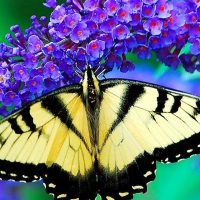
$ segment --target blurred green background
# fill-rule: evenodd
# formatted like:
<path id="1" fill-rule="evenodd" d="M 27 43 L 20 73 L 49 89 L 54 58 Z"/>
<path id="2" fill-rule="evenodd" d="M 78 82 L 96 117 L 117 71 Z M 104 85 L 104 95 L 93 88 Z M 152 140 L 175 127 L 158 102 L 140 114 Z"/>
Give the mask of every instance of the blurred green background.
<path id="1" fill-rule="evenodd" d="M 200 200 L 200 156 L 195 156 L 191 158 L 174 164 L 163 164 L 157 163 L 156 180 L 148 184 L 148 190 L 146 194 L 135 194 L 134 200 Z M 127 74 L 123 74 L 115 71 L 105 76 L 108 77 L 119 77 L 135 79 L 167 86 L 176 89 L 192 93 L 200 96 L 200 91 L 199 87 L 200 79 L 200 73 L 197 72 L 193 74 L 186 73 L 181 67 L 175 71 L 167 67 L 162 65 L 156 61 L 156 57 L 154 55 L 151 60 L 139 61 L 134 55 L 129 58 L 132 59 L 136 66 L 136 70 Z M 49 16 L 51 9 L 45 8 L 42 4 L 44 0 L 25 1 L 21 0 L 0 0 L 0 42 L 5 42 L 5 36 L 9 31 L 11 25 L 19 24 L 23 31 L 32 24 L 29 19 L 32 15 L 36 15 L 39 17 L 43 15 Z M 51 200 L 54 198 L 46 193 L 41 181 L 33 183 L 19 183 L 8 181 L 0 181 L 0 200 Z M 58 1 L 59 3 L 66 1 Z"/>

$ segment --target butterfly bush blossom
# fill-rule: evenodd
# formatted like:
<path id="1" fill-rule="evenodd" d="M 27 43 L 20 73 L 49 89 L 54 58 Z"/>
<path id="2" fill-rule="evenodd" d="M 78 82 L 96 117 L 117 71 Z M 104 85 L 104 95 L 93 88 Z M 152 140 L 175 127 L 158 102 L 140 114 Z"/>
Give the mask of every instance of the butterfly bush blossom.
<path id="1" fill-rule="evenodd" d="M 135 69 L 134 62 L 127 60 L 127 53 L 135 54 L 140 59 L 149 59 L 154 51 L 159 61 L 172 68 L 176 69 L 180 63 L 188 72 L 192 73 L 196 70 L 200 71 L 199 61 L 200 57 L 200 0 L 177 0 L 173 1 L 157 0 L 67 0 L 67 3 L 58 6 L 56 0 L 46 0 L 45 6 L 53 9 L 50 18 L 50 23 L 44 16 L 39 19 L 35 16 L 31 17 L 32 25 L 23 33 L 18 25 L 11 27 L 12 34 L 7 34 L 6 38 L 11 45 L 0 44 L 0 112 L 2 116 L 6 116 L 15 109 L 19 108 L 26 103 L 42 95 L 65 85 L 79 82 L 87 62 L 97 71 L 106 73 L 110 71 L 115 67 L 124 73 Z M 183 53 L 182 49 L 187 44 L 191 45 L 189 53 Z"/>

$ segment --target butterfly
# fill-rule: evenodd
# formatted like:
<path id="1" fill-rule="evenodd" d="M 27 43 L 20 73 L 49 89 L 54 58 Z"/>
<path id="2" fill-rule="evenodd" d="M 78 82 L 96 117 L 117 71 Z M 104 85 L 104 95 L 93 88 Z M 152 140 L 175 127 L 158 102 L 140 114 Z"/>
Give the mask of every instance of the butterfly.
<path id="1" fill-rule="evenodd" d="M 0 178 L 4 180 L 11 180 L 29 182 L 36 180 L 43 179 L 47 193 L 53 194 L 55 199 L 94 199 L 99 193 L 103 199 L 132 199 L 134 193 L 147 192 L 147 183 L 155 179 L 156 161 L 166 163 L 175 162 L 200 152 L 200 98 L 192 95 L 150 84 L 131 80 L 117 79 L 98 80 L 93 70 L 88 65 L 81 83 L 63 87 L 35 100 L 2 120 L 0 124 Z"/>

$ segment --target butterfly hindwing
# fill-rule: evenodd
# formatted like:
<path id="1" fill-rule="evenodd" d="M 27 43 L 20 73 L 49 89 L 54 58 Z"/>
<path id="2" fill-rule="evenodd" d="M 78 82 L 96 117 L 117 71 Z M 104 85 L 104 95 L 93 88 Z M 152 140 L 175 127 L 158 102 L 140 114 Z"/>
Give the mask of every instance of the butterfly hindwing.
<path id="1" fill-rule="evenodd" d="M 200 101 L 197 97 L 151 85 L 132 81 L 118 80 L 106 80 L 101 83 L 100 87 L 102 92 L 102 101 L 100 106 L 99 125 L 99 137 L 98 141 L 100 184 L 102 196 L 114 198 L 130 199 L 133 193 L 146 191 L 146 184 L 155 178 L 154 172 L 156 168 L 155 164 L 156 160 L 164 162 L 174 162 L 200 152 L 200 113 Z"/>
<path id="2" fill-rule="evenodd" d="M 80 87 L 74 88 L 67 87 L 41 98 L 22 109 L 3 121 L 0 125 L 0 142 L 1 146 L 0 151 L 0 177 L 3 179 L 9 179 L 25 181 L 31 181 L 43 178 L 48 193 L 53 193 L 55 199 L 67 198 L 65 199 L 75 198 L 82 196 L 87 196 L 87 198 L 94 198 L 96 189 L 94 166 L 94 152 L 89 129 L 86 112 L 80 93 Z"/>

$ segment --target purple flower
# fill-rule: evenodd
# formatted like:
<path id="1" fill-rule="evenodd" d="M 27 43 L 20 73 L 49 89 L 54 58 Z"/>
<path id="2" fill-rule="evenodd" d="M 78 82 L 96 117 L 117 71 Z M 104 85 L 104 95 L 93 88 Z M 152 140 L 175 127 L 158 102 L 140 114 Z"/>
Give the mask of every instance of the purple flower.
<path id="1" fill-rule="evenodd" d="M 128 1 L 128 7 L 129 5 L 132 10 L 132 12 L 137 13 L 135 12 L 140 12 L 141 8 L 143 4 L 143 2 L 139 0 L 140 1 L 136 0 L 132 0 Z"/>
<path id="2" fill-rule="evenodd" d="M 52 13 L 50 17 L 50 21 L 53 23 L 60 23 L 64 20 L 66 13 L 65 8 L 62 6 L 57 6 L 53 12 Z"/>
<path id="3" fill-rule="evenodd" d="M 160 36 L 163 46 L 168 46 L 174 43 L 175 43 L 176 37 L 176 32 L 173 30 L 163 29 L 161 34 L 161 38 Z"/>
<path id="4" fill-rule="evenodd" d="M 171 11 L 171 17 L 170 15 L 168 23 L 169 27 L 173 30 L 176 30 L 177 29 L 185 24 L 185 19 L 184 15 L 177 13 L 177 11 Z"/>
<path id="5" fill-rule="evenodd" d="M 2 103 L 2 99 L 4 95 L 4 93 L 3 88 L 0 87 L 0 100 Z"/>
<path id="6" fill-rule="evenodd" d="M 198 37 L 196 38 L 200 37 L 200 23 L 198 22 L 194 24 L 189 31 L 190 38 L 191 37 L 195 37 L 193 38 Z"/>
<path id="7" fill-rule="evenodd" d="M 107 17 L 107 15 L 106 11 L 100 8 L 96 8 L 92 13 L 92 20 L 94 20 L 94 22 L 99 23 L 101 23 L 105 21 Z"/>
<path id="8" fill-rule="evenodd" d="M 180 59 L 182 64 L 186 71 L 191 72 L 189 73 L 193 73 L 195 70 L 195 64 L 193 60 L 193 55 L 191 54 L 183 54 L 179 57 Z"/>
<path id="9" fill-rule="evenodd" d="M 86 0 L 83 5 L 84 5 L 84 7 L 86 10 L 93 11 L 97 8 L 98 8 L 99 4 L 99 0 Z"/>
<path id="10" fill-rule="evenodd" d="M 32 69 L 30 72 L 30 76 L 32 77 L 40 75 L 38 76 L 44 76 L 44 68 L 42 67 L 40 67 L 36 69 Z M 46 78 L 45 76 L 44 78 Z"/>
<path id="11" fill-rule="evenodd" d="M 124 25 L 120 25 L 116 26 L 113 30 L 113 38 L 116 39 L 122 40 L 128 37 L 130 33 L 129 29 Z"/>
<path id="12" fill-rule="evenodd" d="M 78 47 L 77 52 L 77 56 L 79 61 L 80 60 L 84 61 L 86 56 L 86 52 L 85 48 L 81 47 Z"/>
<path id="13" fill-rule="evenodd" d="M 193 43 L 190 48 L 191 53 L 195 55 L 199 55 L 200 53 L 200 39 L 198 38 L 194 40 Z"/>
<path id="14" fill-rule="evenodd" d="M 10 83 L 9 84 L 9 80 L 11 76 L 11 74 L 8 69 L 4 69 L 0 68 L 0 86 L 3 87 L 9 87 Z"/>
<path id="15" fill-rule="evenodd" d="M 118 23 L 117 20 L 118 19 L 112 18 L 111 18 L 107 20 L 102 23 L 100 27 L 103 32 L 107 33 L 111 33 L 114 27 L 115 28 L 116 27 Z"/>
<path id="16" fill-rule="evenodd" d="M 12 106 L 10 105 L 19 106 L 21 103 L 21 101 L 18 95 L 15 93 L 11 91 L 8 92 L 4 95 L 3 100 L 2 99 L 4 105 L 7 106 Z"/>
<path id="17" fill-rule="evenodd" d="M 180 50 L 185 44 L 188 38 L 188 36 L 183 34 L 184 35 L 180 35 L 176 36 L 176 47 L 178 50 L 179 52 Z"/>
<path id="18" fill-rule="evenodd" d="M 100 40 L 94 40 L 90 42 L 87 46 L 86 50 L 87 54 L 94 58 L 95 59 L 100 58 L 103 54 L 105 47 L 105 42 Z"/>
<path id="19" fill-rule="evenodd" d="M 56 49 L 57 48 L 55 44 L 52 42 L 47 44 L 42 48 L 42 52 L 43 51 L 45 55 L 49 55 L 53 54 L 53 53 Z"/>
<path id="20" fill-rule="evenodd" d="M 40 93 L 44 90 L 43 81 L 43 77 L 41 76 L 36 76 L 34 77 L 28 81 L 27 80 L 26 86 L 27 84 L 27 87 L 31 93 L 35 94 Z"/>
<path id="21" fill-rule="evenodd" d="M 47 7 L 54 8 L 56 7 L 56 0 L 47 0 L 45 1 L 47 2 L 42 4 Z"/>
<path id="22" fill-rule="evenodd" d="M 124 61 L 123 61 L 121 66 L 120 67 L 120 71 L 124 73 L 126 73 L 128 71 L 132 71 L 136 68 L 135 67 L 131 61 L 126 61 L 128 60 Z"/>
<path id="23" fill-rule="evenodd" d="M 120 67 L 122 63 L 122 61 L 121 57 L 113 53 L 110 53 L 108 56 L 108 57 L 105 63 L 106 67 L 108 70 L 108 71 L 114 69 L 112 68 L 116 66 L 117 68 L 121 68 Z"/>
<path id="24" fill-rule="evenodd" d="M 180 62 L 179 58 L 175 55 L 171 54 L 173 55 L 168 55 L 167 58 L 166 58 L 164 63 L 168 66 L 169 66 L 173 69 L 177 69 L 179 64 L 180 64 Z"/>
<path id="25" fill-rule="evenodd" d="M 14 75 L 14 76 L 16 80 L 20 80 L 24 82 L 25 82 L 29 79 L 29 75 L 27 70 L 22 64 L 18 64 L 13 67 Z"/>
<path id="26" fill-rule="evenodd" d="M 135 13 L 131 14 L 131 19 L 130 23 L 133 27 L 134 26 L 138 25 L 141 21 L 141 15 L 138 13 Z"/>
<path id="27" fill-rule="evenodd" d="M 108 49 L 114 46 L 113 45 L 114 42 L 111 34 L 103 34 L 97 39 L 104 41 L 105 43 L 106 48 Z"/>
<path id="28" fill-rule="evenodd" d="M 30 92 L 27 88 L 25 89 L 20 90 L 18 95 L 21 100 L 21 104 L 23 105 L 32 100 L 34 99 L 31 99 L 31 93 Z"/>
<path id="29" fill-rule="evenodd" d="M 131 50 L 131 49 L 135 49 L 133 48 L 137 46 L 136 38 L 133 36 L 129 36 L 131 37 L 126 38 L 125 43 L 127 47 Z"/>
<path id="30" fill-rule="evenodd" d="M 52 62 L 47 62 L 44 66 L 44 75 L 45 77 L 49 77 L 57 81 L 58 81 L 61 76 L 61 74 L 59 70 L 58 66 L 57 66 Z"/>
<path id="31" fill-rule="evenodd" d="M 94 21 L 90 20 L 88 21 L 86 21 L 87 27 L 90 31 L 91 34 L 93 34 L 97 32 L 98 32 L 99 28 L 98 30 L 98 26 Z"/>
<path id="32" fill-rule="evenodd" d="M 121 8 L 117 11 L 117 13 L 118 21 L 122 22 L 126 22 L 126 23 L 130 22 L 132 18 L 131 17 L 131 11 L 130 7 L 126 6 L 125 6 Z"/>
<path id="33" fill-rule="evenodd" d="M 155 36 L 151 36 L 149 39 L 149 48 L 152 49 L 160 49 L 162 46 L 162 42 L 160 38 L 161 37 Z"/>
<path id="34" fill-rule="evenodd" d="M 200 8 L 199 6 L 196 10 L 197 16 L 199 20 L 200 18 Z"/>
<path id="35" fill-rule="evenodd" d="M 151 32 L 152 35 L 158 35 L 160 34 L 163 27 L 163 22 L 161 20 L 160 21 L 158 17 L 155 17 L 148 19 L 146 22 L 145 21 L 143 26 L 146 31 Z"/>
<path id="36" fill-rule="evenodd" d="M 28 42 L 28 48 L 31 53 L 36 53 L 40 51 L 43 46 L 43 42 L 40 40 L 38 36 L 34 35 L 33 35 L 29 37 Z"/>
<path id="37" fill-rule="evenodd" d="M 147 46 L 143 45 L 137 45 L 139 46 L 135 49 L 135 53 L 137 53 L 139 59 L 144 59 L 142 60 L 147 59 L 151 58 L 151 54 L 150 51 Z"/>
<path id="38" fill-rule="evenodd" d="M 154 16 L 155 14 L 155 6 L 149 5 L 143 5 L 142 8 L 142 14 L 145 18 L 149 18 Z"/>
<path id="39" fill-rule="evenodd" d="M 66 75 L 69 81 L 69 77 L 68 76 L 70 76 L 70 77 L 73 76 L 74 72 L 74 69 L 70 67 L 72 66 L 68 64 L 64 61 L 62 61 L 59 66 L 59 69 L 65 72 L 65 77 Z"/>
<path id="40" fill-rule="evenodd" d="M 123 42 L 119 42 L 119 43 L 115 45 L 114 50 L 114 51 L 116 55 L 119 55 L 127 53 L 127 49 L 125 43 Z"/>
<path id="41" fill-rule="evenodd" d="M 147 43 L 147 37 L 146 33 L 136 33 L 135 36 L 136 40 L 138 44 L 142 44 L 146 45 Z"/>
<path id="42" fill-rule="evenodd" d="M 27 54 L 23 55 L 24 61 L 24 66 L 27 68 L 33 69 L 37 67 L 38 65 L 38 59 L 35 55 L 30 53 L 25 53 Z"/>
<path id="43" fill-rule="evenodd" d="M 115 15 L 115 14 L 119 8 L 119 3 L 117 1 L 113 0 L 107 0 L 106 2 L 105 0 L 104 6 L 109 16 L 111 16 Z"/>
<path id="44" fill-rule="evenodd" d="M 86 23 L 82 23 L 82 22 L 78 24 L 73 30 L 71 35 L 70 36 L 71 40 L 76 43 L 79 43 L 77 42 L 82 41 L 89 37 L 90 33 L 89 28 L 88 30 L 87 25 Z"/>
<path id="45" fill-rule="evenodd" d="M 173 4 L 170 2 L 166 2 L 166 0 L 159 0 L 156 5 L 156 12 L 158 13 L 158 17 L 161 18 L 166 18 L 170 17 L 171 13 L 170 15 L 170 12 L 173 8 Z"/>
<path id="46" fill-rule="evenodd" d="M 73 28 L 81 21 L 81 15 L 77 13 L 72 13 L 74 14 L 70 14 L 66 15 L 64 21 L 66 26 L 72 29 Z"/>
<path id="47" fill-rule="evenodd" d="M 68 34 L 69 36 L 72 31 L 73 30 L 69 27 L 63 22 L 61 23 L 57 26 L 57 34 L 60 38 L 64 38 L 68 36 Z"/>
<path id="48" fill-rule="evenodd" d="M 198 18 L 196 13 L 193 12 L 189 13 L 186 17 L 186 23 L 189 24 L 193 24 L 197 22 Z"/>

